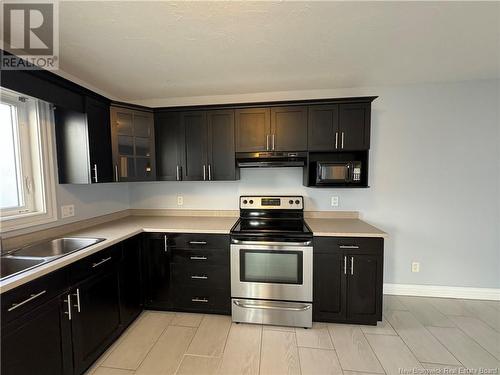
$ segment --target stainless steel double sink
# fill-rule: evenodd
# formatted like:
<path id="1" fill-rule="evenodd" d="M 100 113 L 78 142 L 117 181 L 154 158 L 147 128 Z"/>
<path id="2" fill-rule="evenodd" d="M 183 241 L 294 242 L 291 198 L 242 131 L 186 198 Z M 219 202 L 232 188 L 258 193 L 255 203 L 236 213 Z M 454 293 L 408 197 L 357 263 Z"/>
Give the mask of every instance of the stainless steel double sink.
<path id="1" fill-rule="evenodd" d="M 105 240 L 102 238 L 71 237 L 63 237 L 37 243 L 11 251 L 0 258 L 0 280 L 16 275 L 69 254 L 83 249 Z"/>

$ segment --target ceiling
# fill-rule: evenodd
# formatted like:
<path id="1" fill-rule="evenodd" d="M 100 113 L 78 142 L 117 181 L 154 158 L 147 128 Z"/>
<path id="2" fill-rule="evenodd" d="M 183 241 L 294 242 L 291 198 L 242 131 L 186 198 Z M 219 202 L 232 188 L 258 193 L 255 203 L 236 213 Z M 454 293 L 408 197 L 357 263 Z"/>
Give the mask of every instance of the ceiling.
<path id="1" fill-rule="evenodd" d="M 132 101 L 160 98 L 297 90 L 321 89 L 495 78 L 500 78 L 500 2 L 287 2 L 167 2 L 123 1 L 77 2 L 60 2 L 60 69 L 119 99 Z"/>

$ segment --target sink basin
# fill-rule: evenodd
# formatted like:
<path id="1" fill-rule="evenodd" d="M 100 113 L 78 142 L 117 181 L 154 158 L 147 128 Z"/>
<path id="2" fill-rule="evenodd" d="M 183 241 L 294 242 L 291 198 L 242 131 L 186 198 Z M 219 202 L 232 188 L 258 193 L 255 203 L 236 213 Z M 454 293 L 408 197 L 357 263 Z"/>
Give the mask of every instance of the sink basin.
<path id="1" fill-rule="evenodd" d="M 50 259 L 66 255 L 75 251 L 80 250 L 105 240 L 101 238 L 66 237 L 64 238 L 59 238 L 48 241 L 42 242 L 27 246 L 10 253 L 11 256 L 18 257 L 41 258 Z"/>
<path id="2" fill-rule="evenodd" d="M 25 271 L 46 262 L 46 259 L 21 258 L 6 256 L 0 258 L 0 279 L 6 278 Z"/>

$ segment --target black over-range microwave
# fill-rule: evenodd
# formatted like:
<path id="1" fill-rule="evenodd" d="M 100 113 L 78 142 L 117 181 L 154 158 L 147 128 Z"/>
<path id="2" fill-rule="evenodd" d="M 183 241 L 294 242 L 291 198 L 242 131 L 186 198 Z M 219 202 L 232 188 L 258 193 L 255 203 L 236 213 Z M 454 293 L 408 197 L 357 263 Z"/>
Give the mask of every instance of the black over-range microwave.
<path id="1" fill-rule="evenodd" d="M 318 161 L 316 171 L 316 185 L 346 183 L 361 183 L 361 173 L 362 163 L 359 161 Z"/>

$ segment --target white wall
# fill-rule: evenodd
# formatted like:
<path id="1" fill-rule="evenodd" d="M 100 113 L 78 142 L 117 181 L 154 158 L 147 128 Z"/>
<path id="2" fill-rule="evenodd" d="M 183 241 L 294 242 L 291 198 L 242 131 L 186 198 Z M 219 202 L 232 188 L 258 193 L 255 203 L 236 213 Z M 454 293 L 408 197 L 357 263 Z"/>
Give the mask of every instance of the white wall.
<path id="1" fill-rule="evenodd" d="M 176 195 L 181 192 L 184 197 L 184 208 L 211 209 L 237 209 L 239 194 L 303 194 L 306 199 L 306 210 L 330 210 L 329 202 L 332 195 L 340 196 L 340 210 L 359 210 L 364 219 L 389 233 L 390 237 L 386 243 L 385 283 L 392 283 L 500 288 L 500 169 L 499 80 L 355 89 L 261 94 L 203 98 L 176 98 L 150 104 L 157 105 L 247 101 L 370 95 L 380 95 L 373 105 L 369 189 L 316 189 L 303 187 L 301 169 L 295 168 L 242 170 L 240 182 L 162 182 L 129 184 L 130 204 L 132 208 L 177 208 Z M 421 261 L 421 273 L 410 273 L 411 261 Z"/>

